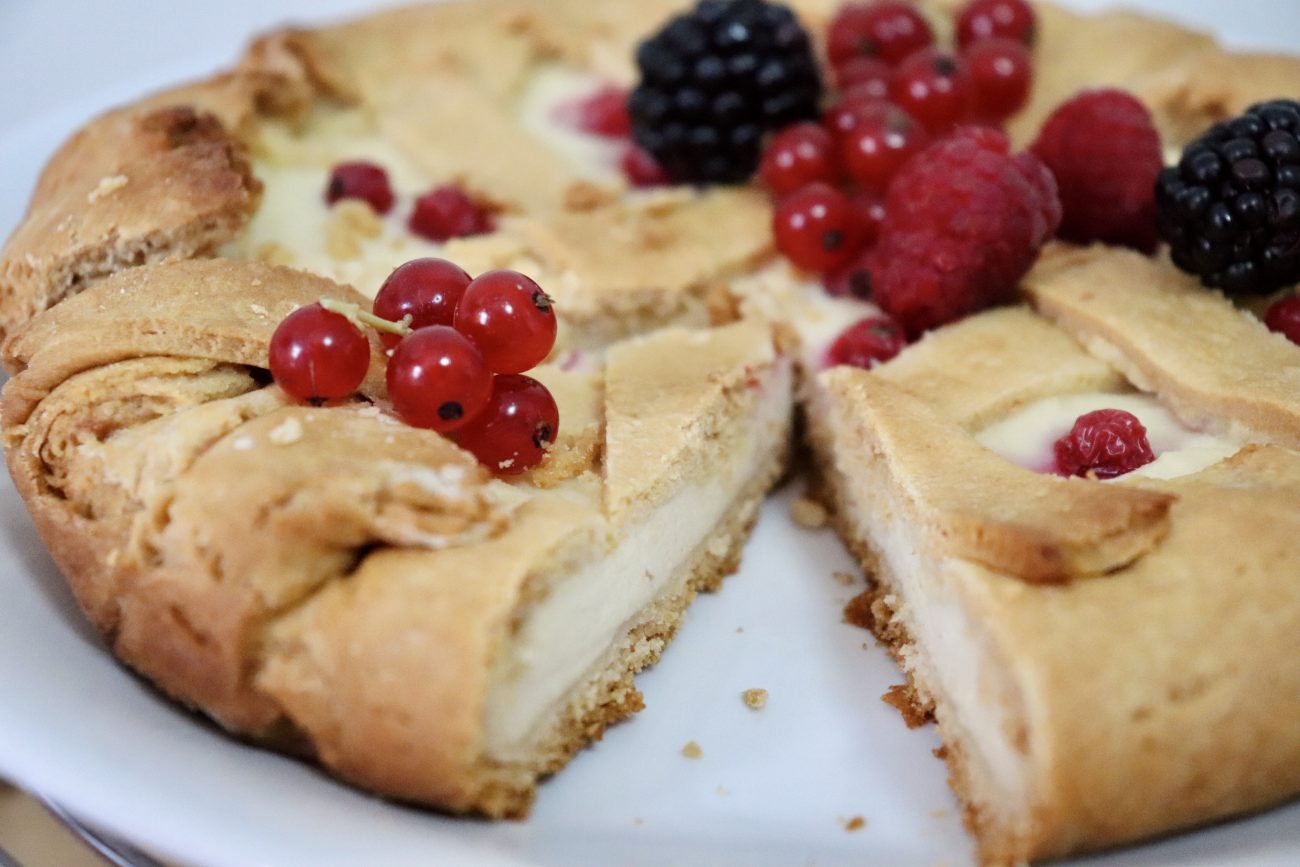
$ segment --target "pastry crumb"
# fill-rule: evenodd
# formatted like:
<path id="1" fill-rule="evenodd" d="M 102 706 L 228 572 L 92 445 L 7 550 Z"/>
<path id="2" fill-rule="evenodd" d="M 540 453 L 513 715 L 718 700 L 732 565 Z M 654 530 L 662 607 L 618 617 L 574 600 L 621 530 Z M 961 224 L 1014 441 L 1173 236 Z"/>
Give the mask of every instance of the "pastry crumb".
<path id="1" fill-rule="evenodd" d="M 332 206 L 330 219 L 326 226 L 326 249 L 330 256 L 338 261 L 358 258 L 362 254 L 362 241 L 379 237 L 382 232 L 382 221 L 369 204 L 358 199 L 344 199 Z"/>
<path id="2" fill-rule="evenodd" d="M 253 437 L 244 435 L 239 437 L 232 441 L 231 445 L 234 450 L 239 451 L 246 451 L 252 449 L 254 445 Z"/>
<path id="3" fill-rule="evenodd" d="M 254 314 L 261 317 L 265 317 L 269 316 L 269 311 L 263 305 L 255 303 L 250 303 L 249 308 Z"/>
<path id="4" fill-rule="evenodd" d="M 301 424 L 297 418 L 289 418 L 270 431 L 267 438 L 276 445 L 286 445 L 294 443 L 301 439 L 303 433 Z"/>
<path id="5" fill-rule="evenodd" d="M 744 702 L 750 709 L 759 710 L 765 707 L 768 700 L 769 694 L 767 690 L 762 688 L 751 688 L 743 691 L 741 695 Z"/>
<path id="6" fill-rule="evenodd" d="M 95 188 L 87 195 L 87 201 L 92 204 L 101 198 L 107 197 L 127 185 L 128 179 L 124 174 L 115 175 L 102 177 Z"/>
<path id="7" fill-rule="evenodd" d="M 276 242 L 268 242 L 259 246 L 256 251 L 256 258 L 267 265 L 292 266 L 298 261 L 295 255 L 289 248 Z"/>
<path id="8" fill-rule="evenodd" d="M 837 570 L 832 573 L 833 579 L 838 583 L 844 586 L 850 586 L 854 583 L 855 579 L 854 575 L 848 571 Z"/>
<path id="9" fill-rule="evenodd" d="M 862 815 L 855 815 L 846 820 L 842 818 L 839 820 L 843 823 L 845 832 L 855 832 L 866 827 L 867 821 Z"/>
<path id="10" fill-rule="evenodd" d="M 105 558 L 105 564 L 111 568 L 115 566 L 120 559 L 121 551 L 115 548 L 109 551 Z"/>
<path id="11" fill-rule="evenodd" d="M 701 747 L 693 739 L 684 745 L 681 750 L 681 754 L 685 757 L 691 759 L 697 759 L 701 758 L 703 753 Z"/>
<path id="12" fill-rule="evenodd" d="M 791 518 L 797 525 L 806 529 L 820 529 L 826 526 L 828 519 L 828 514 L 824 506 L 814 500 L 807 497 L 800 497 L 791 503 L 790 512 Z"/>

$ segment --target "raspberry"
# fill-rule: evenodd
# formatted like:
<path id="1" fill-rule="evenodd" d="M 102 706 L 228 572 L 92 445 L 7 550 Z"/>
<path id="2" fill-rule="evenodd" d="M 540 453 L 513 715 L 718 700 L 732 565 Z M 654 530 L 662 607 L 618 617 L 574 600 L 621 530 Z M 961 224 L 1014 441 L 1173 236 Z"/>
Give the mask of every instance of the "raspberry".
<path id="1" fill-rule="evenodd" d="M 1101 409 L 1081 415 L 1075 422 L 1071 431 L 1053 444 L 1058 471 L 1065 476 L 1090 476 L 1104 480 L 1128 473 L 1155 460 L 1144 427 L 1138 418 L 1129 412 L 1113 409 Z"/>
<path id="2" fill-rule="evenodd" d="M 904 166 L 889 186 L 880 240 L 869 259 L 872 299 L 902 324 L 910 337 L 1015 297 L 1016 283 L 1034 263 L 1042 244 L 1051 237 L 1060 221 L 1060 207 L 1050 170 L 1029 152 L 1010 156 L 1008 138 L 993 129 L 974 127 L 959 130 L 951 137 L 932 144 Z"/>
<path id="3" fill-rule="evenodd" d="M 1119 89 L 1085 91 L 1055 109 L 1030 149 L 1050 167 L 1056 179 L 1064 215 L 1058 235 L 1065 240 L 1083 243 L 1097 241 L 1131 247 L 1151 254 L 1157 246 L 1155 185 L 1164 163 L 1160 139 L 1147 109 L 1133 96 Z"/>

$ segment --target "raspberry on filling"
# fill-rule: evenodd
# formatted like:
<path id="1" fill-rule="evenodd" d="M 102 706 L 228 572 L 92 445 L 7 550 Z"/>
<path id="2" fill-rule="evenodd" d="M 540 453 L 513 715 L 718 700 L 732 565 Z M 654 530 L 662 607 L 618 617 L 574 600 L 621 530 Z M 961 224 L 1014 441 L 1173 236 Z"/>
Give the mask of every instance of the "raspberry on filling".
<path id="1" fill-rule="evenodd" d="M 1057 469 L 1061 475 L 1108 479 L 1123 475 L 1153 462 L 1155 458 L 1149 443 L 1146 430 L 1137 417 L 1126 411 L 1114 409 L 1102 409 L 1080 415 L 1069 433 L 1057 440 L 1054 446 Z"/>

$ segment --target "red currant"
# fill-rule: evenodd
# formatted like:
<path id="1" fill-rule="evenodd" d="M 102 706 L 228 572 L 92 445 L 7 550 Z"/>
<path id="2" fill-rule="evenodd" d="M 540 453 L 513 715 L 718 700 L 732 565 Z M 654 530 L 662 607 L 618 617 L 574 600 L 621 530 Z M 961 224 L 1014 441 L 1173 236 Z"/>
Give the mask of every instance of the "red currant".
<path id="1" fill-rule="evenodd" d="M 410 328 L 417 329 L 432 325 L 452 325 L 456 308 L 471 278 L 465 271 L 447 260 L 430 257 L 412 260 L 396 268 L 383 283 L 374 300 L 372 310 L 378 317 L 397 322 L 407 315 L 411 315 Z M 402 338 L 398 335 L 380 331 L 380 338 L 388 349 L 395 347 Z"/>
<path id="2" fill-rule="evenodd" d="M 879 106 L 888 104 L 887 100 L 876 95 L 875 89 L 868 85 L 859 85 L 843 92 L 824 114 L 822 124 L 838 140 L 842 139 L 856 128 L 863 113 Z"/>
<path id="3" fill-rule="evenodd" d="M 532 368 L 546 358 L 555 343 L 557 323 L 551 299 L 536 282 L 522 274 L 507 270 L 495 270 L 481 275 L 472 281 L 462 297 L 454 319 L 455 328 L 473 342 L 481 352 L 488 367 L 497 374 L 521 373 Z"/>
<path id="4" fill-rule="evenodd" d="M 549 446 L 554 443 L 559 429 L 559 412 L 553 397 L 544 385 L 526 375 L 496 375 L 487 408 L 460 432 L 456 441 L 496 474 L 515 475 L 533 467 L 543 459 Z"/>
<path id="5" fill-rule="evenodd" d="M 964 60 L 930 49 L 912 54 L 898 69 L 892 87 L 893 101 L 932 133 L 944 133 L 968 116 L 973 103 L 973 85 Z"/>
<path id="6" fill-rule="evenodd" d="M 862 247 L 862 230 L 853 204 L 845 194 L 827 184 L 814 183 L 792 194 L 779 203 L 775 211 L 773 221 L 775 239 L 778 249 L 798 267 L 817 273 L 832 272 L 852 260 Z"/>
<path id="7" fill-rule="evenodd" d="M 447 185 L 434 189 L 418 198 L 407 225 L 413 233 L 432 241 L 442 243 L 452 238 L 480 234 L 492 231 L 495 227 L 491 216 L 458 187 L 453 185 Z"/>
<path id="8" fill-rule="evenodd" d="M 1264 322 L 1271 331 L 1280 333 L 1293 343 L 1300 345 L 1300 296 L 1292 296 L 1274 302 L 1267 311 Z"/>
<path id="9" fill-rule="evenodd" d="M 854 298 L 864 301 L 870 301 L 872 294 L 871 259 L 871 250 L 864 251 L 846 266 L 824 275 L 823 286 L 828 294 L 834 297 Z"/>
<path id="10" fill-rule="evenodd" d="M 841 139 L 841 159 L 851 177 L 863 190 L 882 193 L 894 175 L 910 157 L 924 148 L 928 140 L 926 130 L 905 111 L 887 103 L 877 103 L 859 111 L 854 128 Z"/>
<path id="11" fill-rule="evenodd" d="M 986 121 L 1004 121 L 1023 108 L 1028 100 L 1032 76 L 1032 63 L 1030 53 L 1022 43 L 1000 37 L 994 37 L 976 42 L 963 54 L 973 83 L 975 116 Z"/>
<path id="12" fill-rule="evenodd" d="M 827 36 L 829 59 L 833 67 L 838 67 L 856 56 L 876 57 L 891 65 L 897 64 L 913 52 L 933 44 L 934 35 L 926 19 L 909 3 L 892 0 L 879 0 L 871 3 L 856 3 L 844 6 L 831 22 Z"/>
<path id="13" fill-rule="evenodd" d="M 884 316 L 876 316 L 862 319 L 845 329 L 835 340 L 828 351 L 827 362 L 830 366 L 847 365 L 868 369 L 895 356 L 907 346 L 907 339 L 901 326 L 893 320 Z"/>
<path id="14" fill-rule="evenodd" d="M 462 428 L 484 410 L 491 394 L 493 377 L 476 347 L 464 336 L 449 326 L 435 325 L 417 330 L 404 337 L 392 354 L 387 367 L 388 396 L 399 416 L 410 425 L 446 433 Z"/>
<path id="15" fill-rule="evenodd" d="M 818 181 L 833 183 L 839 178 L 839 169 L 832 136 L 821 126 L 810 121 L 785 128 L 774 136 L 764 152 L 759 170 L 760 178 L 777 197 L 786 195 L 810 183 Z"/>
<path id="16" fill-rule="evenodd" d="M 670 179 L 665 171 L 653 157 L 642 148 L 632 145 L 625 150 L 620 162 L 620 167 L 628 183 L 635 188 L 646 188 L 666 185 L 670 183 Z"/>
<path id="17" fill-rule="evenodd" d="M 1111 409 L 1101 409 L 1079 416 L 1070 432 L 1055 442 L 1054 451 L 1058 471 L 1065 476 L 1091 476 L 1104 479 L 1117 477 L 1150 463 L 1155 459 L 1146 434 L 1146 430 L 1137 417 L 1126 411 Z"/>
<path id="18" fill-rule="evenodd" d="M 387 173 L 383 168 L 370 162 L 353 161 L 340 163 L 333 167 L 325 192 L 325 200 L 330 206 L 342 199 L 359 199 L 368 202 L 377 214 L 385 214 L 391 210 L 395 199 Z"/>
<path id="19" fill-rule="evenodd" d="M 368 371 L 371 355 L 371 347 L 364 333 L 345 316 L 326 310 L 318 303 L 302 307 L 287 316 L 277 327 L 270 341 L 268 365 L 274 380 L 291 397 L 300 401 L 319 401 L 340 399 L 354 393 Z"/>
<path id="20" fill-rule="evenodd" d="M 872 96 L 879 99 L 888 99 L 889 87 L 893 72 L 892 67 L 877 58 L 862 56 L 852 58 L 834 69 L 836 84 L 841 91 L 846 91 L 852 88 L 862 87 Z"/>
<path id="21" fill-rule="evenodd" d="M 963 50 L 980 40 L 995 37 L 1009 38 L 1026 45 L 1033 45 L 1037 26 L 1035 14 L 1026 0 L 972 0 L 959 13 L 956 28 L 956 40 L 959 48 Z"/>
<path id="22" fill-rule="evenodd" d="M 612 85 L 607 85 L 586 96 L 558 104 L 554 111 L 554 118 L 564 124 L 594 135 L 609 138 L 624 138 L 630 136 L 631 122 L 627 106 L 627 91 Z"/>
<path id="23" fill-rule="evenodd" d="M 863 191 L 853 195 L 853 203 L 861 230 L 864 244 L 869 246 L 875 243 L 878 238 L 885 219 L 886 212 L 883 196 Z"/>

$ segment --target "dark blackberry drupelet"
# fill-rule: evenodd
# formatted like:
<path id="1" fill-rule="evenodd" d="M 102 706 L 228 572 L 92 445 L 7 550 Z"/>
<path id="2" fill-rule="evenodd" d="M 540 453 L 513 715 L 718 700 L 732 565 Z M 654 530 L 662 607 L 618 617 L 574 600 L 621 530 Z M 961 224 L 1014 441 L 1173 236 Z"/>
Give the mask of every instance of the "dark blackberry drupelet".
<path id="1" fill-rule="evenodd" d="M 751 177 L 757 167 L 765 134 L 794 122 L 817 118 L 821 89 L 818 67 L 808 35 L 788 7 L 757 0 L 702 0 L 693 11 L 674 17 L 659 32 L 640 44 L 636 55 L 642 81 L 628 99 L 634 138 L 675 181 L 695 183 L 740 183 Z"/>
<path id="2" fill-rule="evenodd" d="M 1231 294 L 1262 294 L 1300 281 L 1300 102 L 1280 99 L 1252 106 L 1242 116 L 1216 124 L 1185 149 L 1177 166 L 1163 169 L 1156 185 L 1156 198 L 1160 236 L 1170 244 L 1172 260 L 1183 270 L 1199 276 L 1203 283 Z"/>

